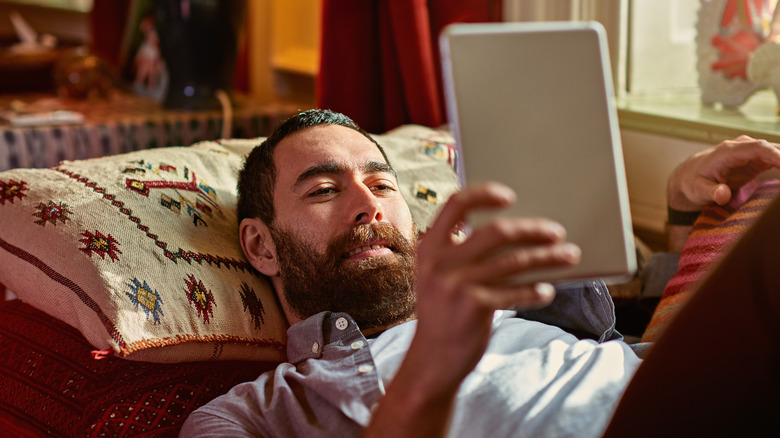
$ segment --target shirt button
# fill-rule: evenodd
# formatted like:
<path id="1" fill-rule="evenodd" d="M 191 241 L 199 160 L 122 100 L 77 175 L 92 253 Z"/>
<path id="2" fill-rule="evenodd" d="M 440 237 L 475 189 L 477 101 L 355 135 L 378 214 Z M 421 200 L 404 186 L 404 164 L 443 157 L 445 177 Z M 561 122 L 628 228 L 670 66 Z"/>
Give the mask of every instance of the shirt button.
<path id="1" fill-rule="evenodd" d="M 362 340 L 359 340 L 354 342 L 349 346 L 354 350 L 357 350 L 364 346 L 364 342 Z"/>
<path id="2" fill-rule="evenodd" d="M 336 320 L 335 325 L 338 330 L 345 330 L 348 326 L 349 324 L 346 318 L 342 317 L 341 317 Z"/>
<path id="3" fill-rule="evenodd" d="M 315 341 L 312 345 L 311 349 L 312 353 L 317 353 L 319 349 L 319 344 L 316 342 Z"/>
<path id="4" fill-rule="evenodd" d="M 358 368 L 358 372 L 361 373 L 368 373 L 372 371 L 373 371 L 374 367 L 371 365 L 363 364 L 365 365 L 360 365 Z"/>

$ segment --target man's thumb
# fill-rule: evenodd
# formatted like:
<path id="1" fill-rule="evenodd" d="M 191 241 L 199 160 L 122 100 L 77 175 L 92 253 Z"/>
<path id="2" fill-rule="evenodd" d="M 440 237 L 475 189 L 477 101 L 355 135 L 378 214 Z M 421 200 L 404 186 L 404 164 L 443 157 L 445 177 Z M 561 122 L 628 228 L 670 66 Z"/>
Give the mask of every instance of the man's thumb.
<path id="1" fill-rule="evenodd" d="M 711 198 L 716 204 L 720 205 L 724 205 L 730 201 L 732 195 L 731 190 L 726 184 L 721 183 L 714 186 L 711 193 L 712 193 Z"/>

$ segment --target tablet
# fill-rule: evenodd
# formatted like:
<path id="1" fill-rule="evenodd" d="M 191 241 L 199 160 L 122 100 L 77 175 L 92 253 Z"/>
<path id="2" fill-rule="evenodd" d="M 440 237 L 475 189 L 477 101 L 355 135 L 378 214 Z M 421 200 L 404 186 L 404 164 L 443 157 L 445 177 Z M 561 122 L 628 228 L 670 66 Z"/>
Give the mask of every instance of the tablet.
<path id="1" fill-rule="evenodd" d="M 567 22 L 453 24 L 443 30 L 440 39 L 444 88 L 449 122 L 462 158 L 458 172 L 463 184 L 485 181 L 498 181 L 514 188 L 519 200 L 502 214 L 526 217 L 546 217 L 560 222 L 567 230 L 567 238 L 582 248 L 582 262 L 576 266 L 541 270 L 522 274 L 512 280 L 520 282 L 579 280 L 599 278 L 613 282 L 624 281 L 636 271 L 636 261 L 621 143 L 605 31 L 599 23 Z M 479 213 L 469 218 L 470 226 L 476 226 L 492 214 Z"/>

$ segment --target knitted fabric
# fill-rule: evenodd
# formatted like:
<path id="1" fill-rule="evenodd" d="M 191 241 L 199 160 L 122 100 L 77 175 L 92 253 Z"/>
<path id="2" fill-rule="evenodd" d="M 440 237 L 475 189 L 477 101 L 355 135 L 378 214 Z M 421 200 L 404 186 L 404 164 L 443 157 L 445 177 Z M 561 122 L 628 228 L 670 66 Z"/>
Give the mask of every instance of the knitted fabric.
<path id="1" fill-rule="evenodd" d="M 780 181 L 771 180 L 760 183 L 755 181 L 745 186 L 737 192 L 730 203 L 723 206 L 713 205 L 706 208 L 695 222 L 690 235 L 680 255 L 677 273 L 672 278 L 667 285 L 660 301 L 642 337 L 642 342 L 655 342 L 671 320 L 696 289 L 700 282 L 710 270 L 715 269 L 718 262 L 728 250 L 731 244 L 748 228 L 780 191 Z"/>

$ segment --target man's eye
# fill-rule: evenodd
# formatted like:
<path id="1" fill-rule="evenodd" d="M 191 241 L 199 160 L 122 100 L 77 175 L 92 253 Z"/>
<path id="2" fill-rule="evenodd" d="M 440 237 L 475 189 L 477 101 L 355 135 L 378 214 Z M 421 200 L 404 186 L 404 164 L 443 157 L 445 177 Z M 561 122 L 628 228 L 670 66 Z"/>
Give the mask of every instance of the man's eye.
<path id="1" fill-rule="evenodd" d="M 307 197 L 311 197 L 324 196 L 329 195 L 335 193 L 335 189 L 332 187 L 324 187 L 313 191 L 307 195 L 309 196 Z"/>
<path id="2" fill-rule="evenodd" d="M 373 190 L 382 192 L 383 191 L 395 191 L 395 189 L 392 185 L 386 184 L 377 184 L 373 186 Z"/>

